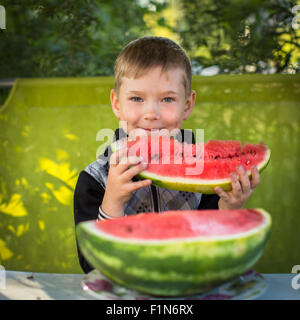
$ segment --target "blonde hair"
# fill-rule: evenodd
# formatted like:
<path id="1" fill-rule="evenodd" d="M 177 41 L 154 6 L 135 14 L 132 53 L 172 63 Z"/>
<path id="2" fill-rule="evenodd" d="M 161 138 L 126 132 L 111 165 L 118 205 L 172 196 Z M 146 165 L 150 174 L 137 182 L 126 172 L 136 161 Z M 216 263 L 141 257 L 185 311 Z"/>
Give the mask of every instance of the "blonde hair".
<path id="1" fill-rule="evenodd" d="M 114 68 L 115 80 L 115 90 L 118 96 L 122 81 L 123 76 L 129 77 L 138 78 L 154 67 L 161 66 L 162 68 L 162 72 L 178 67 L 184 71 L 183 84 L 185 88 L 186 96 L 190 95 L 191 91 L 191 82 L 192 74 L 190 61 L 182 47 L 177 44 L 173 41 L 167 38 L 161 37 L 152 37 L 143 37 L 135 40 L 126 45 L 120 53 L 115 62 Z"/>

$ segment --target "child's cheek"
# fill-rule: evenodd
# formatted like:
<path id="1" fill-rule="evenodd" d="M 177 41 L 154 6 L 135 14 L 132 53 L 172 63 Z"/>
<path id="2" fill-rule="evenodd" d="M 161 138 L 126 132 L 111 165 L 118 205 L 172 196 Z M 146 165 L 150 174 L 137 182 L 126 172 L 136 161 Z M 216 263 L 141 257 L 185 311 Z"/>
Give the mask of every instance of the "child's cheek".
<path id="1" fill-rule="evenodd" d="M 133 123 L 137 122 L 140 115 L 140 111 L 136 108 L 132 107 L 134 108 L 124 108 L 122 114 L 122 119 L 120 120 L 129 121 L 127 122 Z"/>
<path id="2" fill-rule="evenodd" d="M 181 123 L 182 119 L 181 114 L 177 112 L 172 110 L 169 110 L 164 112 L 163 117 L 165 123 L 172 126 L 173 125 L 175 126 Z"/>

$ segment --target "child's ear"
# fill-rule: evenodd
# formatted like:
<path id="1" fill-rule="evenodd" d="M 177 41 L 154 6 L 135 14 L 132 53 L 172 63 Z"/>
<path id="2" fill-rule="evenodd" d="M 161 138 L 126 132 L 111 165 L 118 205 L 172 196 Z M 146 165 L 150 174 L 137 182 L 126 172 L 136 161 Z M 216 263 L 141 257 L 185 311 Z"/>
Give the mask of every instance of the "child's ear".
<path id="1" fill-rule="evenodd" d="M 110 93 L 110 98 L 113 111 L 115 115 L 119 120 L 120 117 L 120 105 L 118 97 L 116 92 L 113 88 Z"/>
<path id="2" fill-rule="evenodd" d="M 186 100 L 184 112 L 184 115 L 183 119 L 186 120 L 188 118 L 192 111 L 194 107 L 196 96 L 196 92 L 193 90 L 192 90 L 190 95 Z"/>

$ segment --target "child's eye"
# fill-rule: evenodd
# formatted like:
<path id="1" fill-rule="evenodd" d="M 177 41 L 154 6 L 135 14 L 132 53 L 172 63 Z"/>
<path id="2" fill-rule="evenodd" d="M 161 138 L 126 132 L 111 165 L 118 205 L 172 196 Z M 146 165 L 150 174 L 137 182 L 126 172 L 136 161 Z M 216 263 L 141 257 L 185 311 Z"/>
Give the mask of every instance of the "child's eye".
<path id="1" fill-rule="evenodd" d="M 166 102 L 173 102 L 175 99 L 171 97 L 165 97 L 163 100 Z"/>
<path id="2" fill-rule="evenodd" d="M 130 100 L 136 102 L 140 102 L 143 100 L 139 97 L 131 97 Z"/>

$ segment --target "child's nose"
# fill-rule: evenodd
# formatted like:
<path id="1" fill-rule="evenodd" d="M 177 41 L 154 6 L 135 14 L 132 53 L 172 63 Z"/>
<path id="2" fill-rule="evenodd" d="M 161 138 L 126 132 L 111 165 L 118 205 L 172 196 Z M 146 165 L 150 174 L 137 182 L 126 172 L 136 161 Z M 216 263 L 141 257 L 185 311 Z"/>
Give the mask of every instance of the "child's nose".
<path id="1" fill-rule="evenodd" d="M 155 112 L 151 111 L 153 112 L 148 112 L 144 114 L 144 119 L 147 120 L 159 120 L 160 118 L 159 114 L 156 112 Z"/>
<path id="2" fill-rule="evenodd" d="M 159 105 L 156 103 L 152 102 L 147 105 L 146 109 L 144 109 L 144 119 L 147 120 L 156 120 L 160 119 L 159 109 Z"/>

